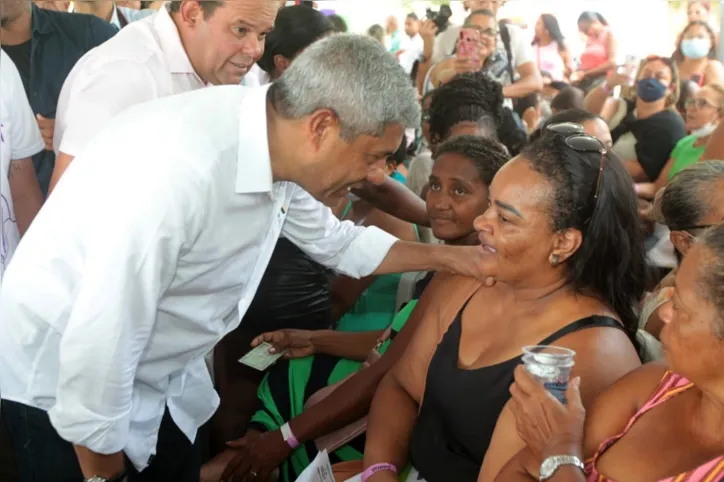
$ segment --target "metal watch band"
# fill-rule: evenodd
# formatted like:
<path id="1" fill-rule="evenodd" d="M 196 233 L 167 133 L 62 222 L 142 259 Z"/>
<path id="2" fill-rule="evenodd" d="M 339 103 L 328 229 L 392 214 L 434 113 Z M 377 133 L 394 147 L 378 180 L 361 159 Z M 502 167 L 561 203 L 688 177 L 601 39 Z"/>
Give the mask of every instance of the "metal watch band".
<path id="1" fill-rule="evenodd" d="M 540 469 L 540 474 L 539 481 L 542 482 L 551 478 L 562 466 L 573 466 L 581 470 L 585 470 L 585 465 L 577 456 L 563 455 L 559 455 L 550 457 L 549 457 L 542 462 Z"/>

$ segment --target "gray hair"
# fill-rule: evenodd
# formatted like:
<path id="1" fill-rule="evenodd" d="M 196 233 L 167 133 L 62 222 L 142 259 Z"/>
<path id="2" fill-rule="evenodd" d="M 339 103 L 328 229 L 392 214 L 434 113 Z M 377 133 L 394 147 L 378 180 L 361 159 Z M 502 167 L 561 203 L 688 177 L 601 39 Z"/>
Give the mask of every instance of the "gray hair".
<path id="1" fill-rule="evenodd" d="M 288 119 L 298 119 L 309 115 L 320 109 L 332 109 L 338 117 L 341 127 L 341 136 L 345 141 L 350 142 L 362 135 L 381 137 L 389 125 L 398 124 L 411 128 L 420 126 L 420 108 L 417 98 L 417 93 L 410 79 L 392 55 L 388 53 L 380 43 L 369 37 L 347 34 L 337 34 L 318 41 L 302 52 L 269 91 L 269 97 L 276 111 Z"/>
<path id="2" fill-rule="evenodd" d="M 724 225 L 719 225 L 705 231 L 698 239 L 698 244 L 701 244 L 709 253 L 708 259 L 700 265 L 700 276 L 698 283 L 701 294 L 714 306 L 717 316 L 712 331 L 720 340 L 724 338 Z"/>
<path id="3" fill-rule="evenodd" d="M 724 180 L 724 161 L 708 161 L 704 162 L 698 162 L 676 174 L 664 190 L 662 195 L 658 196 L 655 202 L 654 210 L 657 221 L 668 226 L 672 230 L 679 230 L 691 226 L 697 226 L 710 210 L 710 203 L 717 188 L 717 182 Z"/>

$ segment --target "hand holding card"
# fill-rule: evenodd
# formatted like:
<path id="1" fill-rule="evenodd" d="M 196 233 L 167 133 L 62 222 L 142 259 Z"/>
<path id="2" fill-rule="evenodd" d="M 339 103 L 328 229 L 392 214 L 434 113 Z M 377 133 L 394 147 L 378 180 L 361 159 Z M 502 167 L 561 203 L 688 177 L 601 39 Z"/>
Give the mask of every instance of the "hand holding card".
<path id="1" fill-rule="evenodd" d="M 284 355 L 284 352 L 276 353 L 269 353 L 272 346 L 271 344 L 265 342 L 260 344 L 245 355 L 238 362 L 260 371 L 264 371 L 276 362 L 280 358 Z"/>

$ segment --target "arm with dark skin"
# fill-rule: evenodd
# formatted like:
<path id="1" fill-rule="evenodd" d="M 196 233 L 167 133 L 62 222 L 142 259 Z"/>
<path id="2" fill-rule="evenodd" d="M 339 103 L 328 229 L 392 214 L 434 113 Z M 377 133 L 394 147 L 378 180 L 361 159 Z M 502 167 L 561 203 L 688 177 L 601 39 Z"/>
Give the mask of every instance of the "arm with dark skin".
<path id="1" fill-rule="evenodd" d="M 359 298 L 375 280 L 376 276 L 370 276 L 358 279 L 340 275 L 335 278 L 331 290 L 332 318 L 335 323 L 356 304 Z M 373 209 L 365 215 L 364 226 L 375 226 L 387 232 L 404 241 L 417 241 L 416 233 L 412 225 L 383 212 L 378 209 Z"/>
<path id="2" fill-rule="evenodd" d="M 507 98 L 517 98 L 524 97 L 529 94 L 541 91 L 543 87 L 543 82 L 538 68 L 534 62 L 529 62 L 519 66 L 516 70 L 520 77 L 515 83 L 503 86 L 503 95 Z"/>
<path id="3" fill-rule="evenodd" d="M 388 177 L 386 177 L 382 183 L 378 185 L 366 182 L 363 187 L 357 189 L 353 189 L 353 193 L 379 209 L 395 217 L 420 226 L 429 226 L 429 219 L 425 202 L 402 184 Z"/>
<path id="4" fill-rule="evenodd" d="M 8 177 L 19 234 L 22 237 L 39 211 L 43 203 L 43 196 L 37 178 L 31 158 L 11 161 Z"/>
<path id="5" fill-rule="evenodd" d="M 349 378 L 325 398 L 288 422 L 299 443 L 304 443 L 343 427 L 367 414 L 374 395 L 381 381 L 402 356 L 429 307 L 437 298 L 439 289 L 447 278 L 446 274 L 437 274 L 430 283 L 403 328 L 398 334 L 383 356 L 378 361 Z M 283 440 L 279 429 L 262 435 L 261 442 L 250 448 L 244 457 L 258 460 L 258 464 L 275 468 L 290 455 L 291 449 Z M 332 347 L 347 333 L 321 332 L 318 339 L 313 339 L 316 352 L 328 352 L 340 350 Z M 235 455 L 234 451 L 228 450 L 209 464 L 225 466 Z M 361 349 L 362 337 L 357 337 L 355 350 Z M 352 343 L 350 336 L 344 343 Z M 370 352 L 368 348 L 364 356 Z M 230 465 L 236 463 L 235 459 Z"/>

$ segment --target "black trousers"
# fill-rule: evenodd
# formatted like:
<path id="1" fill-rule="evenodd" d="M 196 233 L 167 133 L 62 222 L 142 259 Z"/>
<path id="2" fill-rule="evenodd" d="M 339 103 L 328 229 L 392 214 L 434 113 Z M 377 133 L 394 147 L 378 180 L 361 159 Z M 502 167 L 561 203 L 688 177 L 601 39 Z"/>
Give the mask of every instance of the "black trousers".
<path id="1" fill-rule="evenodd" d="M 0 411 L 8 429 L 16 457 L 20 482 L 80 482 L 84 480 L 72 444 L 62 439 L 53 428 L 45 411 L 3 399 Z M 197 449 L 178 428 L 166 410 L 160 427 L 156 454 L 147 468 L 139 474 L 126 459 L 128 482 L 199 482 L 200 472 L 200 458 Z"/>

